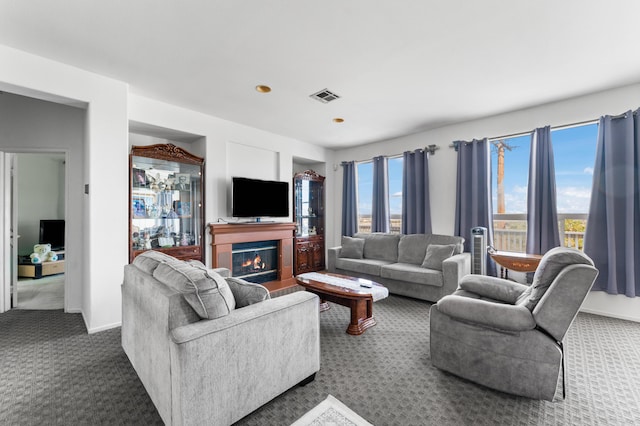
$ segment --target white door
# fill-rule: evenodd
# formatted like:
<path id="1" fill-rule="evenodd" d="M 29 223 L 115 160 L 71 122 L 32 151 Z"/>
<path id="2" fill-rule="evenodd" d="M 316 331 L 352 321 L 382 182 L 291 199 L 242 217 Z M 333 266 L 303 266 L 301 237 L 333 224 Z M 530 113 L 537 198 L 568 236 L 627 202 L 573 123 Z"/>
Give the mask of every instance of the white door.
<path id="1" fill-rule="evenodd" d="M 13 230 L 17 230 L 17 216 L 13 211 L 18 191 L 14 191 L 16 183 L 13 177 L 15 176 L 15 154 L 0 152 L 0 202 L 0 260 L 0 313 L 10 310 L 13 306 L 17 306 L 17 251 L 18 249 L 17 240 L 20 236 Z"/>
<path id="2" fill-rule="evenodd" d="M 1 202 L 0 207 L 0 285 L 0 313 L 11 309 L 11 262 L 10 258 L 11 248 L 10 226 L 11 218 L 11 155 L 0 151 L 0 198 Z"/>
<path id="3" fill-rule="evenodd" d="M 5 211 L 9 210 L 10 230 L 10 251 L 11 279 L 12 307 L 18 307 L 18 240 L 20 236 L 18 233 L 18 216 L 16 207 L 18 204 L 17 195 L 18 197 L 17 184 L 17 170 L 18 162 L 15 154 L 5 154 L 9 157 L 10 169 L 10 180 L 9 189 L 10 193 L 9 197 L 10 201 L 10 205 L 5 207 Z"/>

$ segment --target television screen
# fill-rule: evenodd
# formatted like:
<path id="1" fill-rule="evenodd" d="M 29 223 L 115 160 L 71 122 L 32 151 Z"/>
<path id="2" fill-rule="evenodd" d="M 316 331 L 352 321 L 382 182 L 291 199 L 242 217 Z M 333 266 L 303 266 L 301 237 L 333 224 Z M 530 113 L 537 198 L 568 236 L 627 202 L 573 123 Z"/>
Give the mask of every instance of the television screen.
<path id="1" fill-rule="evenodd" d="M 52 251 L 63 250 L 65 246 L 65 221 L 57 219 L 55 220 L 40 220 L 39 243 L 42 244 L 51 244 Z"/>
<path id="2" fill-rule="evenodd" d="M 232 177 L 232 217 L 285 217 L 289 216 L 289 187 L 288 182 L 271 181 L 238 177 Z"/>

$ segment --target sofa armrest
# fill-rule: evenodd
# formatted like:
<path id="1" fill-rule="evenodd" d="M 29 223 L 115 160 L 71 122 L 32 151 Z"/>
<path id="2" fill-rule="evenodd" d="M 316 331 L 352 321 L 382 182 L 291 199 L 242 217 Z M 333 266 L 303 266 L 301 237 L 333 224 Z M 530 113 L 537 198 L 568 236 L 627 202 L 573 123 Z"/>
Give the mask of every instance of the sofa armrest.
<path id="1" fill-rule="evenodd" d="M 531 312 L 524 306 L 498 303 L 456 295 L 450 295 L 444 297 L 437 302 L 436 306 L 439 311 L 455 319 L 483 326 L 501 330 L 512 331 L 525 331 L 535 329 L 536 323 Z"/>
<path id="2" fill-rule="evenodd" d="M 320 368 L 320 346 L 319 301 L 317 296 L 306 292 L 296 292 L 235 310 L 227 316 L 212 320 L 204 320 L 172 330 L 170 344 L 173 420 L 175 424 L 188 424 L 206 419 L 208 424 L 232 424 L 285 391 L 317 372 Z"/>
<path id="3" fill-rule="evenodd" d="M 330 248 L 328 249 L 327 266 L 327 270 L 330 272 L 336 272 L 336 264 L 337 260 L 340 256 L 341 249 L 341 245 L 337 247 Z"/>
<path id="4" fill-rule="evenodd" d="M 514 304 L 520 295 L 529 287 L 525 285 L 508 280 L 490 276 L 471 274 L 461 278 L 459 284 L 460 289 L 476 294 L 482 297 L 490 298 L 496 300 L 509 303 Z"/>
<path id="5" fill-rule="evenodd" d="M 471 273 L 471 254 L 467 252 L 457 254 L 443 261 L 442 267 L 443 275 L 443 295 L 448 295 L 453 293 L 458 287 L 459 282 L 462 277 Z"/>

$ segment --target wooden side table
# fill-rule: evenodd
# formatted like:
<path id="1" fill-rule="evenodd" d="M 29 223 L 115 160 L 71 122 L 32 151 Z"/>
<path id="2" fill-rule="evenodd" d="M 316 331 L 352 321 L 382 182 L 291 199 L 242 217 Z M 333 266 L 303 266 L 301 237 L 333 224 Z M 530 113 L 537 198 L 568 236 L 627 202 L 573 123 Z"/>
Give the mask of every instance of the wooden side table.
<path id="1" fill-rule="evenodd" d="M 543 255 L 501 251 L 488 252 L 489 254 L 494 261 L 501 266 L 500 277 L 508 280 L 508 270 L 511 270 L 519 272 L 535 272 Z"/>

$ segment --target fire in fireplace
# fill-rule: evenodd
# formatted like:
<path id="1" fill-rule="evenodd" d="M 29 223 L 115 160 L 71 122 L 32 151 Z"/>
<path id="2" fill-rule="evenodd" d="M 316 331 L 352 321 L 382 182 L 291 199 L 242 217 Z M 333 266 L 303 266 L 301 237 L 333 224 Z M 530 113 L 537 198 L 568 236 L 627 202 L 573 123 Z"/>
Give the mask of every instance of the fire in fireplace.
<path id="1" fill-rule="evenodd" d="M 278 241 L 268 241 L 237 243 L 232 245 L 232 276 L 239 277 L 251 282 L 260 283 L 277 280 L 278 272 Z"/>

